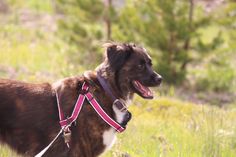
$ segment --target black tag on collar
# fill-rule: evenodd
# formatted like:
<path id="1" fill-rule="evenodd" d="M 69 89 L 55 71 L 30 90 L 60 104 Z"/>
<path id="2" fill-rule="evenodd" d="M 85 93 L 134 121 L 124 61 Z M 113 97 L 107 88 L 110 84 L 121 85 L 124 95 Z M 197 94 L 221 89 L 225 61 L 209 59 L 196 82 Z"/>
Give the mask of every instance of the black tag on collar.
<path id="1" fill-rule="evenodd" d="M 113 106 L 114 105 L 122 112 L 127 111 L 127 108 L 123 100 L 117 99 L 113 102 Z"/>

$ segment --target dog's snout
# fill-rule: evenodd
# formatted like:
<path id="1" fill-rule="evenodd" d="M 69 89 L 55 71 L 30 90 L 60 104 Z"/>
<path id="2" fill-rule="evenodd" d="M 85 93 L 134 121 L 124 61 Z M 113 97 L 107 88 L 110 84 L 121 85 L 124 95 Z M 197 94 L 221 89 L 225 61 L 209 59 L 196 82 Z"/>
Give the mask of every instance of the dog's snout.
<path id="1" fill-rule="evenodd" d="M 162 76 L 156 73 L 155 72 L 152 76 L 154 82 L 158 85 L 160 85 L 162 81 Z"/>
<path id="2" fill-rule="evenodd" d="M 125 116 L 127 121 L 129 121 L 131 119 L 132 115 L 129 111 L 128 111 Z"/>
<path id="3" fill-rule="evenodd" d="M 162 81 L 162 77 L 160 75 L 156 77 L 155 80 L 159 85 Z"/>
<path id="4" fill-rule="evenodd" d="M 124 117 L 122 124 L 122 126 L 126 126 L 128 122 L 129 122 L 132 117 L 132 114 L 128 111 L 127 111 Z"/>

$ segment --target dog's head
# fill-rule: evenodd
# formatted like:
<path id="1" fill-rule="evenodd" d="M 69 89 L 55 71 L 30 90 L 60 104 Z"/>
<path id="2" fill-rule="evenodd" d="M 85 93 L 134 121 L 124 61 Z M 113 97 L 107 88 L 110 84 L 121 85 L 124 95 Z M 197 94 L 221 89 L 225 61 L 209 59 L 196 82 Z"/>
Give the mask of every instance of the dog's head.
<path id="1" fill-rule="evenodd" d="M 121 92 L 124 91 L 132 94 L 136 93 L 141 96 L 141 97 L 150 99 L 154 97 L 152 91 L 147 87 L 152 87 L 160 85 L 161 81 L 162 81 L 162 77 L 153 70 L 152 65 L 152 61 L 146 50 L 146 49 L 137 46 L 133 44 L 114 44 L 108 43 L 110 44 L 106 44 L 106 62 L 114 74 L 115 83 Z"/>

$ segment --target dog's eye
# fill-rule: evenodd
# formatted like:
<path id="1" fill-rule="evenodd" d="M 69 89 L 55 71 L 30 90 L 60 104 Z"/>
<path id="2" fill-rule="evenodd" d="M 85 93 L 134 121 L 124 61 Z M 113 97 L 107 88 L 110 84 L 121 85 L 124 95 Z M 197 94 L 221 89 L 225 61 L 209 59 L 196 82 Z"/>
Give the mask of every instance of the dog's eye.
<path id="1" fill-rule="evenodd" d="M 139 70 L 144 70 L 145 66 L 145 64 L 141 63 L 143 64 L 139 64 L 138 67 Z"/>
<path id="2" fill-rule="evenodd" d="M 144 70 L 145 66 L 146 65 L 145 60 L 140 60 L 138 66 L 139 71 L 140 70 Z"/>

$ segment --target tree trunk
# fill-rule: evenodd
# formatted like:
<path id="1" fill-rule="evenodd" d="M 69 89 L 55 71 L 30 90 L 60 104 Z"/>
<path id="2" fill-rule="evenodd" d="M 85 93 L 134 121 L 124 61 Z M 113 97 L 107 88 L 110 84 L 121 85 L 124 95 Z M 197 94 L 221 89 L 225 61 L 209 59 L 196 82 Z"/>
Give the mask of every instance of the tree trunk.
<path id="1" fill-rule="evenodd" d="M 194 4 L 194 0 L 189 0 L 189 6 L 190 4 L 189 13 L 189 19 L 188 17 L 189 23 L 189 32 L 192 32 L 192 28 L 193 16 Z M 185 50 L 188 50 L 189 48 L 191 38 L 189 37 L 188 37 L 185 42 L 184 47 Z"/>
<path id="2" fill-rule="evenodd" d="M 193 30 L 193 25 L 192 27 L 193 19 L 194 4 L 194 0 L 189 0 L 189 18 L 188 16 L 189 24 L 189 32 L 190 34 Z M 188 50 L 189 52 L 190 46 L 191 37 L 189 36 L 185 41 L 184 45 L 184 49 L 187 53 Z M 187 61 L 184 61 L 181 67 L 182 70 L 185 70 L 186 66 L 189 61 L 190 60 L 185 60 Z"/>
<path id="3" fill-rule="evenodd" d="M 105 0 L 105 5 L 106 9 L 104 18 L 106 30 L 106 40 L 110 40 L 112 39 L 111 36 L 112 34 L 111 29 L 112 25 L 111 20 L 111 12 L 110 12 L 112 5 L 112 0 Z"/>

